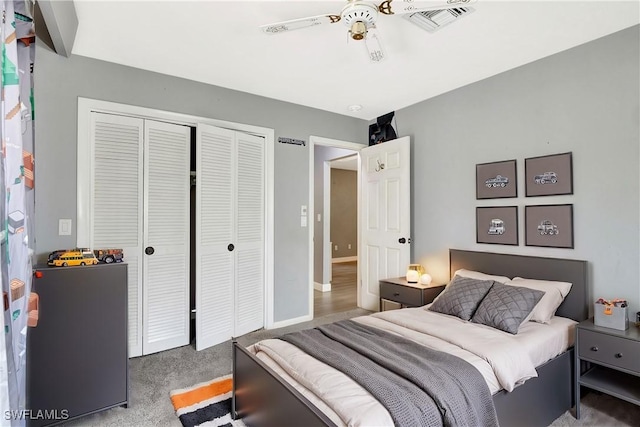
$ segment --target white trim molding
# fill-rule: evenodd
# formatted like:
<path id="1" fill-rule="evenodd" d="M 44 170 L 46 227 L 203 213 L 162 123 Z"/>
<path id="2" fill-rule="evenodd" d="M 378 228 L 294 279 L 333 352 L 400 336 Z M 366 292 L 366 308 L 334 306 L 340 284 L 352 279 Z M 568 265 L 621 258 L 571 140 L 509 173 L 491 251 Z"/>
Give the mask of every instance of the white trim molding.
<path id="1" fill-rule="evenodd" d="M 342 263 L 356 261 L 358 260 L 358 256 L 356 254 L 355 256 L 339 257 L 333 258 L 331 259 L 331 263 Z"/>
<path id="2" fill-rule="evenodd" d="M 323 283 L 314 282 L 314 290 L 322 292 L 330 292 L 332 288 L 331 287 L 331 283 L 321 284 Z"/>
<path id="3" fill-rule="evenodd" d="M 266 328 L 269 329 L 273 329 L 285 327 L 312 320 L 314 316 L 310 315 L 307 315 L 299 317 L 290 319 L 276 322 L 274 322 L 271 328 Z"/>

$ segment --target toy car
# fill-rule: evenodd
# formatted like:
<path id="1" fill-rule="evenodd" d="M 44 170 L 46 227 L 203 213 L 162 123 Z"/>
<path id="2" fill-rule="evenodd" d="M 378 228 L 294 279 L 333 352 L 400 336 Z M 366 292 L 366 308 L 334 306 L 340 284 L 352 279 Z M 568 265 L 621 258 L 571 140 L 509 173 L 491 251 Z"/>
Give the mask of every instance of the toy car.
<path id="1" fill-rule="evenodd" d="M 57 267 L 64 266 L 76 266 L 93 265 L 98 264 L 98 260 L 90 249 L 81 248 L 77 248 L 70 250 L 61 250 L 55 251 L 49 254 L 47 265 Z"/>

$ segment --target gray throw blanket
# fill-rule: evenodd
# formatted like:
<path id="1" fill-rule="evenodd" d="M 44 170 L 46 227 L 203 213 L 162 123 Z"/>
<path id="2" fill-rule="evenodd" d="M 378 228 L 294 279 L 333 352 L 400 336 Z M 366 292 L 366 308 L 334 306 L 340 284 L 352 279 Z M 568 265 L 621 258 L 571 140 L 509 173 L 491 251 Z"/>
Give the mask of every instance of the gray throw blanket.
<path id="1" fill-rule="evenodd" d="M 455 426 L 483 427 L 499 426 L 490 390 L 480 372 L 467 362 L 455 356 L 428 348 L 402 337 L 352 321 L 346 320 L 308 330 L 283 335 L 279 338 L 298 347 L 315 358 L 339 370 L 357 382 L 378 400 L 389 412 L 396 426 Z"/>

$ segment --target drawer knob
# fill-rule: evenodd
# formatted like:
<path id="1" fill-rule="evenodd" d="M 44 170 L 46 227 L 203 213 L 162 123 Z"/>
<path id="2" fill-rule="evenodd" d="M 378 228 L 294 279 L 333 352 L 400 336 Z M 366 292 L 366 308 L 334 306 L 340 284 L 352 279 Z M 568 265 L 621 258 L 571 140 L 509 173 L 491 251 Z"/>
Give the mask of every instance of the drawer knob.
<path id="1" fill-rule="evenodd" d="M 398 296 L 401 294 L 399 293 L 395 292 L 397 293 L 392 294 L 397 297 Z"/>
<path id="2" fill-rule="evenodd" d="M 615 358 L 619 358 L 618 359 L 623 357 L 622 353 L 616 353 L 615 356 Z"/>
<path id="3" fill-rule="evenodd" d="M 598 347 L 596 346 L 594 346 L 590 348 L 590 350 L 596 352 L 598 351 Z"/>

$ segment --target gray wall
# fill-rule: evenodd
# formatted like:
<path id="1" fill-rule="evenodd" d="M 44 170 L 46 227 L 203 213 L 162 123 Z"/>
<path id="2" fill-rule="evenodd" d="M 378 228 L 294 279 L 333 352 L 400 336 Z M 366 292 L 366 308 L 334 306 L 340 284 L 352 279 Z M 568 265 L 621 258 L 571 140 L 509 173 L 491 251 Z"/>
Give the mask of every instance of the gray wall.
<path id="1" fill-rule="evenodd" d="M 457 248 L 588 260 L 590 265 L 589 278 L 592 298 L 628 298 L 633 313 L 640 308 L 639 265 L 639 204 L 639 155 L 640 133 L 639 126 L 640 27 L 636 26 L 420 103 L 397 112 L 397 123 L 403 134 L 412 136 L 412 199 L 413 261 L 422 263 L 437 281 L 448 280 L 448 248 Z M 524 206 L 528 205 L 573 203 L 575 249 L 551 249 L 524 246 Z M 573 151 L 574 195 L 524 198 L 524 158 Z M 494 205 L 519 205 L 520 231 L 520 247 L 475 244 L 475 207 Z M 475 164 L 509 159 L 517 159 L 518 177 L 518 197 L 510 199 L 475 200 Z"/>
<path id="2" fill-rule="evenodd" d="M 331 212 L 330 225 L 331 226 L 332 258 L 348 257 L 357 255 L 357 183 L 357 172 L 349 170 L 331 169 L 331 195 L 330 208 Z M 334 250 L 337 245 L 338 250 Z"/>
<path id="3" fill-rule="evenodd" d="M 350 141 L 367 141 L 367 122 L 319 110 L 182 79 L 73 55 L 69 58 L 60 57 L 38 42 L 35 71 L 36 146 L 36 251 L 41 262 L 51 250 L 76 246 L 76 179 L 84 179 L 76 176 L 77 123 L 77 97 L 84 97 L 273 128 L 276 137 L 283 136 L 308 140 L 310 135 Z M 308 229 L 300 227 L 300 206 L 309 204 L 309 158 L 308 147 L 275 143 L 275 321 L 282 321 L 308 314 L 309 289 L 308 284 Z M 57 236 L 59 218 L 73 218 L 74 230 L 72 236 Z"/>
<path id="4" fill-rule="evenodd" d="M 323 231 L 325 220 L 323 211 L 324 199 L 324 165 L 326 161 L 347 156 L 355 152 L 351 150 L 325 146 L 315 145 L 314 150 L 314 212 L 310 214 L 310 219 L 313 223 L 314 229 L 314 282 L 322 284 L 328 284 L 331 276 L 330 265 L 324 270 L 323 254 L 324 236 Z M 317 221 L 317 214 L 321 213 L 321 221 Z M 356 142 L 359 140 L 346 140 Z"/>

